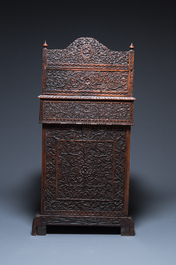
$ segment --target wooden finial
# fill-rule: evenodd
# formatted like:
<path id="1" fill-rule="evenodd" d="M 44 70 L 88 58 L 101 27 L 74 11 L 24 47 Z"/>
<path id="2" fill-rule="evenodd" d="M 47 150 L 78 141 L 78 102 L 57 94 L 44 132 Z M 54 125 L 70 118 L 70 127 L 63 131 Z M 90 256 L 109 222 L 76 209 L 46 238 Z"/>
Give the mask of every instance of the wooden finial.
<path id="1" fill-rule="evenodd" d="M 132 42 L 131 45 L 129 47 L 130 49 L 134 49 L 134 46 Z"/>
<path id="2" fill-rule="evenodd" d="M 48 46 L 46 42 L 46 40 L 43 45 L 43 47 L 47 48 Z"/>

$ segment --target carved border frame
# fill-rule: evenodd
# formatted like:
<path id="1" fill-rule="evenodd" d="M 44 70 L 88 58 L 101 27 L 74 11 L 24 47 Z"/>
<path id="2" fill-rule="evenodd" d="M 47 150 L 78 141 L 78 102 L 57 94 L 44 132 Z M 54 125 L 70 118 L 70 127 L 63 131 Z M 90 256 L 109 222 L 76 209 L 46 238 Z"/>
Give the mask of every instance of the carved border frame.
<path id="1" fill-rule="evenodd" d="M 101 216 L 103 213 L 103 216 L 127 216 L 128 214 L 128 210 L 129 184 L 129 158 L 130 136 L 130 126 L 108 126 L 109 129 L 112 128 L 120 129 L 121 130 L 125 129 L 126 133 L 126 139 L 125 137 L 126 144 L 124 162 L 124 167 L 125 171 L 121 173 L 122 181 L 124 181 L 123 188 L 124 189 L 122 197 L 123 197 L 123 205 L 121 209 L 123 210 L 119 211 L 115 211 L 117 212 L 112 211 L 102 212 L 104 213 L 94 211 L 86 212 L 82 210 L 81 211 L 75 210 L 77 211 L 70 211 L 69 209 L 65 211 L 59 211 L 60 213 L 61 214 L 66 216 L 71 214 L 75 216 L 92 216 L 92 214 L 95 216 Z M 43 124 L 43 152 L 42 157 L 43 155 L 42 174 L 42 184 L 41 209 L 41 213 L 46 213 L 54 214 L 55 211 L 52 210 L 51 212 L 45 211 L 45 205 L 46 199 L 44 190 L 46 190 L 46 185 L 45 181 L 46 175 L 46 161 L 47 163 L 46 156 L 46 138 L 47 128 L 49 128 L 56 125 L 51 125 Z M 107 127 L 105 126 L 99 125 L 101 126 L 93 126 L 95 130 L 98 130 Z M 86 128 L 92 128 L 92 126 L 86 125 L 74 125 L 74 127 L 81 126 L 82 126 Z M 57 126 L 67 128 L 70 126 L 64 125 L 57 125 Z M 58 214 L 58 208 L 55 213 Z"/>

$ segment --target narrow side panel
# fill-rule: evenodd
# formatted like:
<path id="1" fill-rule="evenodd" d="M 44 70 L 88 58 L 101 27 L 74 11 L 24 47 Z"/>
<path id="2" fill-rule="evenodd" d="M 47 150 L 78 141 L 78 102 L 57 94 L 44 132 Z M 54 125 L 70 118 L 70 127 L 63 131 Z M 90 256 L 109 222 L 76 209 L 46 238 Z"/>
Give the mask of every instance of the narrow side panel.
<path id="1" fill-rule="evenodd" d="M 125 188 L 124 205 L 124 213 L 127 217 L 128 215 L 129 199 L 129 183 L 130 167 L 130 140 L 131 130 L 131 126 L 127 126 L 126 141 L 126 154 L 125 171 Z"/>
<path id="2" fill-rule="evenodd" d="M 44 212 L 45 204 L 45 183 L 46 167 L 46 129 L 45 124 L 42 124 L 42 169 L 41 186 L 41 214 L 45 213 Z"/>

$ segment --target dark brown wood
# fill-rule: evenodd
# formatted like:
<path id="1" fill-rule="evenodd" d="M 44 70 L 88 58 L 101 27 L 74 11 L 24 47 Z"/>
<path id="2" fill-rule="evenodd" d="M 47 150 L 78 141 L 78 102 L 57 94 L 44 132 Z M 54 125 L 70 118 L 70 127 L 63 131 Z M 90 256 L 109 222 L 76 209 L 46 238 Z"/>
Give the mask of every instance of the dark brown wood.
<path id="1" fill-rule="evenodd" d="M 67 226 L 92 226 L 117 227 L 121 227 L 121 235 L 124 236 L 134 236 L 134 223 L 131 217 L 127 216 L 121 217 L 106 217 L 86 216 L 82 217 L 74 216 L 66 216 L 51 214 L 48 215 L 46 214 L 43 215 L 38 213 L 34 219 L 32 229 L 32 235 L 45 235 L 46 233 L 46 226 L 49 225 L 56 226 L 54 225 Z"/>
<path id="2" fill-rule="evenodd" d="M 56 100 L 46 100 L 48 99 L 39 101 L 41 105 L 40 120 L 41 123 L 68 124 L 95 124 L 95 125 L 99 124 L 116 125 L 120 124 L 121 125 L 133 125 L 133 101 L 104 101 L 106 102 L 100 101 L 73 101 L 69 100 L 65 101 L 65 100 L 60 101 Z"/>
<path id="3" fill-rule="evenodd" d="M 135 235 L 134 230 L 134 226 L 130 227 L 126 226 L 121 226 L 121 236 L 134 236 Z"/>
<path id="4" fill-rule="evenodd" d="M 64 50 L 48 49 L 45 41 L 43 51 L 43 64 L 42 87 L 43 95 L 39 96 L 40 100 L 40 121 L 42 125 L 42 173 L 41 196 L 41 212 L 34 217 L 32 235 L 45 235 L 47 225 L 72 225 L 95 226 L 108 226 L 121 227 L 121 235 L 134 235 L 134 221 L 128 216 L 130 151 L 130 131 L 133 124 L 133 110 L 135 98 L 132 97 L 133 91 L 134 59 L 134 46 L 130 44 L 130 51 L 119 52 L 110 50 L 92 38 L 78 38 Z"/>

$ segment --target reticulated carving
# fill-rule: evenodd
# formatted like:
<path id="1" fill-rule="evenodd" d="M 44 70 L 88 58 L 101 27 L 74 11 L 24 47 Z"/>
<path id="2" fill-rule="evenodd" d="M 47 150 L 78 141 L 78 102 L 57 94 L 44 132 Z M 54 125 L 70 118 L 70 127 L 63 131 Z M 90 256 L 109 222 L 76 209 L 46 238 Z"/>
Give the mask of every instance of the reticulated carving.
<path id="1" fill-rule="evenodd" d="M 40 122 L 53 123 L 59 123 L 61 122 L 91 124 L 95 123 L 102 124 L 111 124 L 112 122 L 115 124 L 133 124 L 133 102 L 108 102 L 76 101 L 53 101 L 41 100 L 41 104 L 42 106 L 40 116 Z"/>
<path id="2" fill-rule="evenodd" d="M 106 127 L 86 126 L 75 126 L 71 128 L 67 126 L 55 125 L 46 125 L 46 167 L 45 190 L 45 213 L 52 213 L 59 212 L 66 215 L 69 213 L 83 215 L 90 215 L 92 214 L 97 215 L 118 216 L 119 214 L 123 215 L 124 199 L 124 182 L 125 168 L 126 146 L 126 128 L 122 126 L 104 128 Z M 61 140 L 70 141 L 85 141 L 89 142 L 92 141 L 99 142 L 100 146 L 103 141 L 111 146 L 105 151 L 108 152 L 112 147 L 112 142 L 114 142 L 114 150 L 113 154 L 114 158 L 109 154 L 111 158 L 101 158 L 99 163 L 97 163 L 96 170 L 92 172 L 92 182 L 90 186 L 87 186 L 87 195 L 89 199 L 86 200 L 83 193 L 86 192 L 82 188 L 77 191 L 75 184 L 70 185 L 70 181 L 66 182 L 64 179 L 67 174 L 67 170 L 71 171 L 74 168 L 72 158 L 67 166 L 63 167 L 61 158 L 56 159 L 59 154 L 58 144 Z M 93 174 L 100 174 L 103 160 L 103 164 L 104 171 L 102 175 L 102 189 L 98 199 L 93 198 L 93 194 L 91 188 L 92 187 L 95 193 L 94 187 L 96 176 Z M 83 149 L 87 149 L 87 157 L 97 160 L 99 155 L 102 151 L 97 150 L 97 148 L 104 148 L 102 147 L 88 145 L 88 146 Z M 67 195 L 71 193 L 73 187 L 74 193 L 70 199 L 58 199 L 59 193 L 57 189 L 60 182 L 64 187 L 64 191 Z M 77 183 L 84 183 L 87 165 L 84 166 L 77 176 Z M 60 177 L 56 174 L 57 170 L 56 166 L 61 166 L 62 170 Z M 64 155 L 62 152 L 63 161 L 67 161 L 68 151 Z M 75 152 L 74 147 L 67 146 L 71 154 Z M 112 159 L 114 159 L 114 165 L 112 165 Z M 59 177 L 59 183 L 58 181 L 56 177 Z M 112 175 L 112 169 L 113 171 L 113 178 Z M 62 174 L 64 178 L 62 180 Z M 105 181 L 105 175 L 107 178 Z M 83 198 L 80 201 L 79 198 Z M 112 198 L 112 193 L 113 195 L 113 201 Z M 112 183 L 112 178 L 114 179 Z"/>
<path id="3" fill-rule="evenodd" d="M 68 64 L 73 63 L 80 63 L 87 64 L 91 63 L 98 64 L 113 64 L 124 65 L 129 63 L 129 51 L 112 51 L 96 40 L 92 38 L 87 37 L 83 37 L 77 39 L 72 43 L 65 49 L 48 49 L 47 52 L 47 56 L 48 66 L 51 66 L 57 64 L 64 63 Z"/>
<path id="4" fill-rule="evenodd" d="M 116 226 L 121 227 L 121 235 L 134 235 L 134 223 L 128 216 L 129 166 L 130 127 L 133 123 L 133 101 L 136 99 L 132 98 L 134 66 L 134 50 L 120 52 L 111 50 L 92 38 L 79 38 L 65 49 L 47 49 L 47 43 L 44 44 L 43 59 L 42 92 L 40 110 L 40 120 L 43 124 L 42 175 L 41 214 L 37 214 L 33 222 L 32 234 L 46 234 L 46 225 L 63 225 Z"/>
<path id="5" fill-rule="evenodd" d="M 114 141 L 101 141 L 65 140 L 58 140 L 57 143 L 56 174 L 56 191 L 57 199 L 74 200 L 105 200 L 104 196 L 106 195 L 106 200 L 113 200 L 114 171 L 114 155 L 115 157 L 114 148 Z"/>
<path id="6" fill-rule="evenodd" d="M 131 82 L 133 73 L 132 71 L 134 63 L 134 51 L 112 51 L 96 40 L 92 38 L 83 38 L 78 38 L 65 49 L 44 49 L 43 58 L 43 81 L 42 85 L 44 94 L 65 94 L 72 95 L 76 94 L 81 95 L 107 95 L 111 94 L 125 96 L 132 96 L 132 87 Z"/>
<path id="7" fill-rule="evenodd" d="M 84 71 L 76 70 L 78 71 L 70 70 L 59 70 L 47 69 L 46 83 L 44 93 L 50 94 L 51 93 L 70 93 L 68 94 L 81 93 L 88 94 L 88 95 L 97 93 L 99 94 L 106 93 L 121 94 L 125 95 L 128 94 L 128 72 L 106 71 L 92 71 L 94 70 L 89 71 L 83 70 Z"/>

